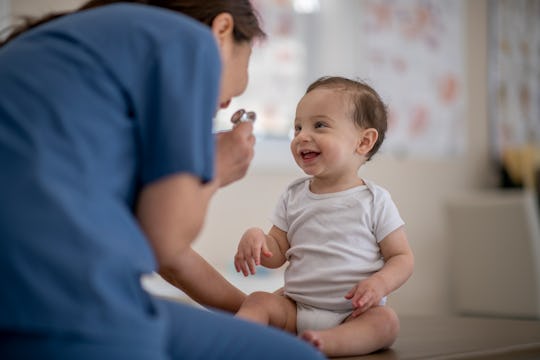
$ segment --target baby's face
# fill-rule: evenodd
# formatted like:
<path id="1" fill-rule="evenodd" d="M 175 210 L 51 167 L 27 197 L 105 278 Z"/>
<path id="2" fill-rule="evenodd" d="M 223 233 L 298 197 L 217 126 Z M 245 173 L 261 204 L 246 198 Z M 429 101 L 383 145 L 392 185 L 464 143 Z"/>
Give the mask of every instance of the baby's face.
<path id="1" fill-rule="evenodd" d="M 356 126 L 352 118 L 352 109 L 346 93 L 342 90 L 322 88 L 317 88 L 304 95 L 297 107 L 294 125 L 295 131 L 294 137 L 291 143 L 291 151 L 298 166 L 308 175 L 323 177 L 334 177 L 352 173 L 356 174 L 361 160 L 357 150 L 360 142 L 362 130 Z"/>

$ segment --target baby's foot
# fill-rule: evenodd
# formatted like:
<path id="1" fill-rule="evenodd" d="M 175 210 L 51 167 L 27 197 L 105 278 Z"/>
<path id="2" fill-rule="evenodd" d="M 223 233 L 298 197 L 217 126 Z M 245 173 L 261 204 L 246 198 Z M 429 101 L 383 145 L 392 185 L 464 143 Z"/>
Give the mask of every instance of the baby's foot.
<path id="1" fill-rule="evenodd" d="M 307 330 L 300 334 L 300 338 L 316 347 L 319 351 L 323 351 L 323 340 L 319 332 L 310 330 Z"/>

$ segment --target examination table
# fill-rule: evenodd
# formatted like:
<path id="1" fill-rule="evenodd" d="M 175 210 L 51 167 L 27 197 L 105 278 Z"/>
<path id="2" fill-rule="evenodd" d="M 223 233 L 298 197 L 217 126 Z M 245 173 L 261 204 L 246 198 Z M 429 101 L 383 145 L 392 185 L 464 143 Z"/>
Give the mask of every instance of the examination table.
<path id="1" fill-rule="evenodd" d="M 368 355 L 336 358 L 343 360 L 387 360 L 422 359 L 445 360 L 461 359 L 490 360 L 527 360 L 540 359 L 540 321 L 507 319 L 483 317 L 413 317 L 401 316 L 401 332 L 396 342 L 390 349 Z"/>
<path id="2" fill-rule="evenodd" d="M 400 333 L 395 343 L 390 349 L 363 356 L 342 357 L 335 359 L 346 360 L 451 360 L 457 359 L 464 360 L 540 360 L 540 320 L 519 320 L 506 317 L 476 317 L 462 316 L 450 317 L 428 316 L 410 316 L 400 315 L 401 327 Z M 197 305 L 178 289 L 173 287 L 156 275 L 143 280 L 144 287 L 156 296 L 170 300 Z M 270 284 L 271 289 L 280 285 Z M 249 288 L 243 290 L 250 293 Z"/>

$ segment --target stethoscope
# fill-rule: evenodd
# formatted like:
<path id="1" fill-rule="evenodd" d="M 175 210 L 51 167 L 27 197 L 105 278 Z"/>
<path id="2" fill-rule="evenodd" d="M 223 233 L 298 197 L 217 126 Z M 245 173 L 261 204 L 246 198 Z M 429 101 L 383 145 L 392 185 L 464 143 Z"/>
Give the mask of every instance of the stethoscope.
<path id="1" fill-rule="evenodd" d="M 255 122 L 256 118 L 256 113 L 252 111 L 246 111 L 243 109 L 238 109 L 231 117 L 231 122 L 235 125 L 236 125 L 242 122 L 246 122 L 248 121 Z"/>

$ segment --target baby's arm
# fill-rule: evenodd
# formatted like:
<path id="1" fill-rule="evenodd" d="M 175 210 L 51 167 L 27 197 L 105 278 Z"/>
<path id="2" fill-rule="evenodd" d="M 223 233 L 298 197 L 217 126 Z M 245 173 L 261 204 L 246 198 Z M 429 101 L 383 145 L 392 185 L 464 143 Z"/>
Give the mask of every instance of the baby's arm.
<path id="1" fill-rule="evenodd" d="M 275 226 L 273 226 L 267 235 L 259 228 L 250 228 L 245 232 L 240 241 L 234 262 L 237 272 L 242 272 L 245 276 L 256 274 L 256 266 L 261 265 L 270 268 L 278 268 L 286 262 L 285 253 L 289 247 L 287 239 L 287 233 Z"/>
<path id="2" fill-rule="evenodd" d="M 385 265 L 377 272 L 368 278 L 358 283 L 345 297 L 351 300 L 355 310 L 351 316 L 356 317 L 371 307 L 379 304 L 382 298 L 403 285 L 412 274 L 414 266 L 414 258 L 411 250 L 403 227 L 400 227 L 384 238 L 380 243 L 381 252 L 385 260 Z"/>

